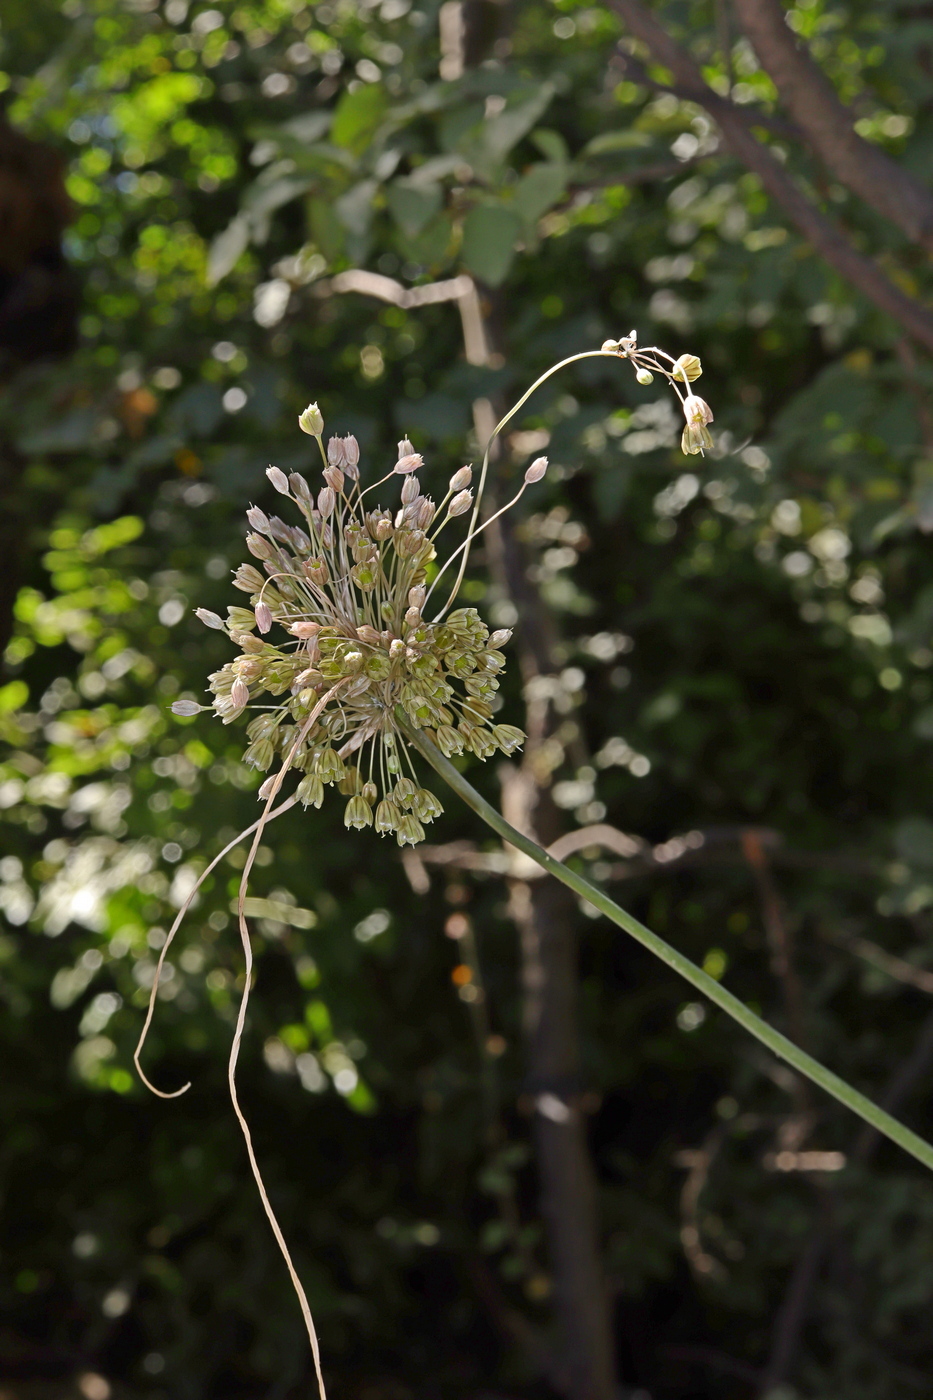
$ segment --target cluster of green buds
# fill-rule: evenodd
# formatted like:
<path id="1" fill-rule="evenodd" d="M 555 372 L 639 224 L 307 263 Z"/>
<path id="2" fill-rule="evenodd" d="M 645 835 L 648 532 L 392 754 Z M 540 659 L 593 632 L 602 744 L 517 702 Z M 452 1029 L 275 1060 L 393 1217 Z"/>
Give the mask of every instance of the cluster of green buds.
<path id="1" fill-rule="evenodd" d="M 448 757 L 467 752 L 483 760 L 498 752 L 512 754 L 526 737 L 517 727 L 493 721 L 509 629 L 490 632 L 473 607 L 450 610 L 458 585 L 430 622 L 424 613 L 437 578 L 478 533 L 469 465 L 455 471 L 439 504 L 423 493 L 416 473 L 424 463 L 407 438 L 400 441 L 395 466 L 381 480 L 401 478 L 400 503 L 395 510 L 368 505 L 360 481 L 360 448 L 354 436 L 332 437 L 324 450 L 322 413 L 314 403 L 300 417 L 299 426 L 318 441 L 323 462 L 322 483 L 315 493 L 303 475 L 269 467 L 268 481 L 299 513 L 303 523 L 293 525 L 254 506 L 248 510 L 247 547 L 255 562 L 240 564 L 232 581 L 249 599 L 250 606 L 230 606 L 225 619 L 201 607 L 196 614 L 206 626 L 225 632 L 238 649 L 237 656 L 208 678 L 214 704 L 206 708 L 182 699 L 172 707 L 178 715 L 209 708 L 227 725 L 249 710 L 258 711 L 247 726 L 246 764 L 270 774 L 258 791 L 267 798 L 282 764 L 299 771 L 297 796 L 305 806 L 321 807 L 326 786 L 334 786 L 346 798 L 345 825 L 395 835 L 401 846 L 424 839 L 424 827 L 443 811 L 437 797 L 419 783 L 397 714 L 398 709 Z M 473 511 L 466 537 L 441 567 L 437 563 L 437 538 L 450 522 Z M 540 457 L 527 469 L 520 492 L 544 476 L 548 461 Z"/>
<path id="2" fill-rule="evenodd" d="M 632 330 L 628 336 L 618 340 L 606 340 L 601 348 L 604 353 L 614 353 L 633 362 L 636 367 L 636 381 L 644 386 L 652 383 L 655 372 L 667 378 L 680 400 L 686 421 L 681 440 L 682 451 L 689 455 L 703 454 L 714 446 L 708 426 L 713 420 L 713 415 L 706 401 L 693 393 L 690 386 L 702 373 L 701 362 L 697 356 L 686 353 L 675 359 L 657 347 L 638 349 L 636 332 Z"/>

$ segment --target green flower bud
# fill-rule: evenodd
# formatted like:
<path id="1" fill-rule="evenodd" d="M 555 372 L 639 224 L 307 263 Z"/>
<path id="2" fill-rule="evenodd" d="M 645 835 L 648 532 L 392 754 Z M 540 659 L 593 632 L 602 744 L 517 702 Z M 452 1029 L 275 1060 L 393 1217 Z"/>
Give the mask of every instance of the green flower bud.
<path id="1" fill-rule="evenodd" d="M 323 434 L 324 426 L 323 416 L 316 402 L 313 402 L 303 411 L 298 420 L 300 429 L 307 434 L 320 438 Z"/>
<path id="2" fill-rule="evenodd" d="M 652 373 L 645 368 L 639 368 L 636 373 L 636 379 L 639 384 L 647 386 L 653 382 L 654 377 Z"/>

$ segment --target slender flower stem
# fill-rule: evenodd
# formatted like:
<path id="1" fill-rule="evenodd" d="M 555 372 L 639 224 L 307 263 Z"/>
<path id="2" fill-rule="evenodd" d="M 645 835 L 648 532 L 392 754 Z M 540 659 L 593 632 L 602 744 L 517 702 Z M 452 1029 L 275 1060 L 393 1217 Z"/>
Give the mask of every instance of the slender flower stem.
<path id="1" fill-rule="evenodd" d="M 636 939 L 800 1074 L 804 1075 L 917 1160 L 933 1171 L 933 1147 L 806 1053 L 800 1047 L 755 1015 L 743 1002 L 609 898 L 604 891 L 554 857 L 508 823 L 497 810 L 478 793 L 423 733 L 413 728 L 400 707 L 395 713 L 406 738 L 457 794 L 479 816 L 506 842 L 526 855 Z"/>

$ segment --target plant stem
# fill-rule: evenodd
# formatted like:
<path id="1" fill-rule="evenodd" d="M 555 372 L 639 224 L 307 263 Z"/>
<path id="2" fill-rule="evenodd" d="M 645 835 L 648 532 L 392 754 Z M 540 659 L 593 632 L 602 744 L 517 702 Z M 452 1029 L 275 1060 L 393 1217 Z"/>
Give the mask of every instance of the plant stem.
<path id="1" fill-rule="evenodd" d="M 928 1168 L 933 1170 L 933 1147 L 753 1013 L 742 1001 L 608 897 L 606 893 L 580 874 L 563 864 L 510 824 L 470 784 L 423 733 L 413 728 L 400 707 L 395 713 L 406 738 L 465 803 L 506 842 L 529 857 L 643 945 L 778 1056 Z"/>

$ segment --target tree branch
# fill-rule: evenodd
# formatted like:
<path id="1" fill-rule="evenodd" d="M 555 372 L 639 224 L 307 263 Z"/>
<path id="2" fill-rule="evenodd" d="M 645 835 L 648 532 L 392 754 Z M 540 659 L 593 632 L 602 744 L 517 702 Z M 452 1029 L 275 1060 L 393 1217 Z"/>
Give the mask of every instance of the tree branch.
<path id="1" fill-rule="evenodd" d="M 783 6 L 776 0 L 734 0 L 739 19 L 762 64 L 774 81 L 783 103 L 805 133 L 807 141 L 836 178 L 919 245 L 933 252 L 933 194 L 875 145 L 864 139 L 853 129 L 851 113 L 841 101 L 831 83 L 787 25 Z"/>
<path id="2" fill-rule="evenodd" d="M 639 0 L 607 0 L 632 34 L 648 46 L 656 60 L 668 68 L 685 94 L 707 110 L 717 123 L 727 146 L 761 181 L 764 188 L 827 263 L 882 311 L 893 318 L 919 342 L 933 351 L 933 313 L 897 289 L 873 260 L 858 252 L 846 235 L 803 194 L 770 150 L 755 138 L 737 109 L 713 92 L 689 54 L 677 44 Z"/>

